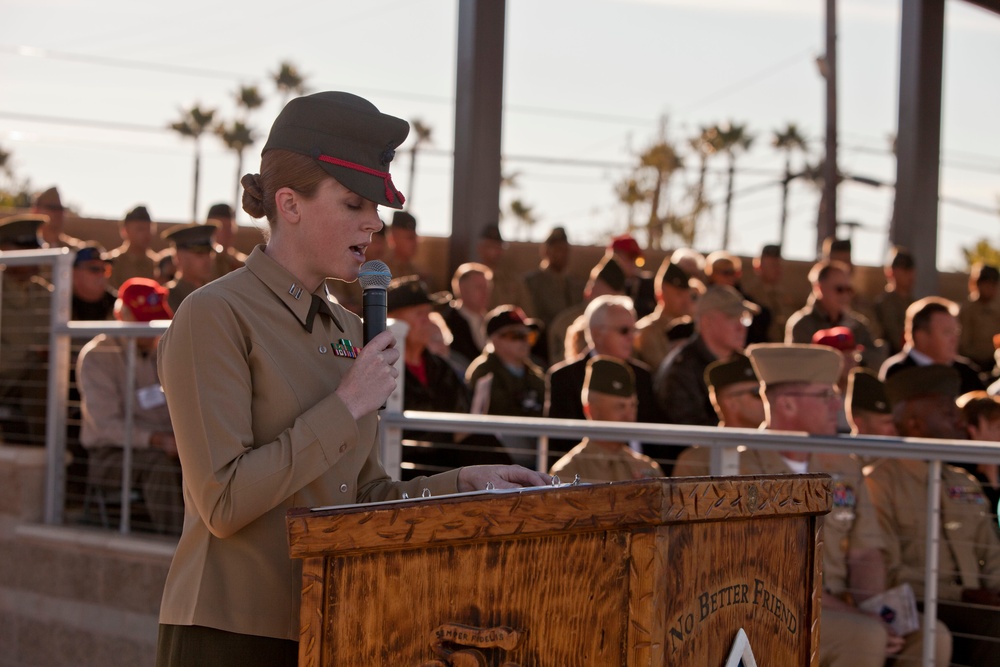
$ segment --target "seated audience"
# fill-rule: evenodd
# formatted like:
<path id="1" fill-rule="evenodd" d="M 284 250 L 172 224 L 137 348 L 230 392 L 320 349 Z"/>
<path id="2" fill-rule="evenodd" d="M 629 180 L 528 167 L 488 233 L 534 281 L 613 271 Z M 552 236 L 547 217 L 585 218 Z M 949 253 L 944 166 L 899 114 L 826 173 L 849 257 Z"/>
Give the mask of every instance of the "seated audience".
<path id="1" fill-rule="evenodd" d="M 957 304 L 941 297 L 926 297 L 913 303 L 907 310 L 905 324 L 905 344 L 902 351 L 886 360 L 879 372 L 881 378 L 885 380 L 905 368 L 937 364 L 952 366 L 960 375 L 962 393 L 985 389 L 977 371 L 968 359 L 958 356 L 960 329 Z"/>
<path id="2" fill-rule="evenodd" d="M 970 359 L 987 375 L 991 374 L 995 367 L 993 338 L 1000 330 L 1000 297 L 998 297 L 998 282 L 1000 282 L 1000 271 L 997 267 L 982 263 L 977 263 L 972 268 L 969 281 L 969 298 L 962 305 L 958 315 L 961 326 L 961 336 L 959 344 L 959 353 Z"/>
<path id="3" fill-rule="evenodd" d="M 869 369 L 855 367 L 850 372 L 846 394 L 845 408 L 852 435 L 869 435 L 893 437 L 898 436 L 893 416 L 892 406 L 883 382 L 879 380 L 877 375 Z"/>
<path id="4" fill-rule="evenodd" d="M 749 299 L 768 311 L 771 315 L 765 334 L 766 342 L 783 342 L 787 320 L 798 308 L 801 304 L 787 288 L 784 278 L 784 262 L 779 245 L 768 244 L 763 246 L 759 255 L 753 259 L 753 274 L 745 279 L 742 284 Z"/>
<path id="5" fill-rule="evenodd" d="M 694 309 L 695 300 L 692 295 L 696 293 L 695 283 L 681 268 L 668 260 L 664 260 L 655 278 L 656 300 L 656 309 L 637 323 L 636 357 L 655 370 L 671 350 L 693 334 L 693 325 L 691 319 Z"/>
<path id="6" fill-rule="evenodd" d="M 840 375 L 837 382 L 839 404 L 837 433 L 849 433 L 851 429 L 844 405 L 850 373 L 854 368 L 858 367 L 861 360 L 862 347 L 856 343 L 852 331 L 846 327 L 835 327 L 818 331 L 813 335 L 812 344 L 829 347 L 839 352 L 842 360 Z"/>
<path id="7" fill-rule="evenodd" d="M 173 280 L 165 284 L 169 294 L 168 301 L 172 310 L 176 311 L 187 296 L 213 279 L 213 268 L 215 260 L 215 247 L 212 239 L 216 228 L 214 223 L 202 224 L 194 224 L 177 226 L 167 230 L 162 236 L 173 245 L 176 269 Z"/>
<path id="8" fill-rule="evenodd" d="M 111 273 L 111 266 L 106 259 L 103 247 L 95 243 L 86 243 L 77 252 L 74 259 L 72 277 L 71 320 L 106 320 L 112 318 L 117 292 L 109 284 L 109 277 Z"/>
<path id="9" fill-rule="evenodd" d="M 81 442 L 88 452 L 88 485 L 109 498 L 121 493 L 124 447 L 130 444 L 132 451 L 131 477 L 134 487 L 141 490 L 143 503 L 157 533 L 180 534 L 183 518 L 183 505 L 180 463 L 164 394 L 157 375 L 157 337 L 136 339 L 135 377 L 128 378 L 127 341 L 101 333 L 84 347 L 77 362 L 77 378 L 82 401 Z M 115 317 L 123 321 L 146 322 L 171 318 L 172 313 L 166 301 L 166 290 L 154 281 L 134 277 L 122 285 L 115 308 Z M 131 430 L 127 431 L 126 405 L 130 401 L 133 408 Z M 128 397 L 129 387 L 134 387 L 134 394 Z"/>
<path id="10" fill-rule="evenodd" d="M 453 336 L 451 348 L 461 356 L 471 360 L 479 356 L 487 342 L 484 326 L 493 290 L 493 272 L 486 266 L 480 263 L 468 262 L 459 266 L 453 275 L 451 283 L 454 298 L 442 311 L 442 315 Z"/>
<path id="11" fill-rule="evenodd" d="M 745 300 L 737 290 L 728 286 L 718 286 L 708 289 L 698 300 L 695 310 L 695 334 L 664 360 L 656 371 L 654 382 L 656 397 L 660 411 L 667 423 L 712 426 L 719 422 L 711 403 L 704 377 L 705 370 L 712 361 L 729 359 L 744 348 L 748 326 L 752 316 L 760 310 L 755 304 Z"/>
<path id="12" fill-rule="evenodd" d="M 1000 399 L 980 390 L 961 395 L 956 402 L 961 411 L 967 427 L 969 439 L 977 441 L 1000 442 Z M 990 513 L 996 515 L 1000 494 L 1000 467 L 995 463 L 979 463 L 971 471 L 981 484 L 988 501 L 987 508 Z"/>
<path id="13" fill-rule="evenodd" d="M 550 365 L 575 358 L 574 349 L 566 346 L 567 332 L 575 321 L 583 315 L 587 306 L 592 300 L 605 295 L 623 295 L 625 287 L 625 274 L 616 260 L 604 257 L 591 271 L 584 289 L 582 301 L 566 309 L 557 315 L 547 333 Z M 581 332 L 584 328 L 578 327 Z"/>
<path id="14" fill-rule="evenodd" d="M 624 294 L 632 299 L 638 318 L 643 318 L 652 313 L 656 306 L 655 282 L 651 273 L 643 268 L 645 264 L 645 255 L 635 238 L 628 234 L 623 234 L 613 238 L 606 251 L 605 258 L 613 258 L 621 267 L 625 276 Z"/>
<path id="15" fill-rule="evenodd" d="M 1000 634 L 1000 542 L 981 487 L 973 477 L 960 468 L 943 464 L 941 475 L 941 509 L 938 576 L 938 617 L 953 632 L 954 662 L 961 665 L 1000 665 L 1000 643 L 995 641 Z M 871 469 L 866 478 L 885 538 L 888 573 L 887 583 L 891 587 L 907 583 L 913 588 L 919 604 L 923 602 L 926 561 L 928 462 L 902 458 L 880 460 Z M 956 369 L 941 365 L 909 367 L 887 378 L 885 385 L 892 403 L 896 426 L 900 436 L 956 440 L 967 439 L 966 425 L 955 401 L 961 380 Z"/>
<path id="16" fill-rule="evenodd" d="M 237 227 L 233 208 L 227 203 L 216 203 L 209 208 L 207 219 L 217 227 L 213 239 L 215 247 L 215 261 L 213 269 L 213 279 L 220 277 L 243 266 L 246 262 L 247 256 L 235 248 L 233 244 Z"/>
<path id="17" fill-rule="evenodd" d="M 893 355 L 901 351 L 905 343 L 904 335 L 906 310 L 914 300 L 913 289 L 916 275 L 914 259 L 910 252 L 897 246 L 893 251 L 890 260 L 883 270 L 887 282 L 883 291 L 874 302 L 875 324 L 879 330 L 877 334 L 885 343 L 888 354 Z"/>
<path id="18" fill-rule="evenodd" d="M 628 442 L 586 437 L 550 468 L 550 474 L 559 476 L 563 482 L 573 482 L 578 475 L 579 481 L 588 483 L 626 481 L 665 476 L 657 461 L 630 449 Z M 581 395 L 581 401 L 586 420 L 621 422 L 636 422 L 638 402 L 636 395 L 633 369 L 626 363 L 617 358 L 598 355 L 587 360 Z"/>
<path id="19" fill-rule="evenodd" d="M 514 304 L 529 312 L 534 309 L 532 296 L 528 291 L 520 274 L 515 271 L 506 255 L 507 244 L 502 237 L 498 223 L 490 223 L 482 229 L 476 247 L 479 262 L 489 268 L 492 273 L 492 294 L 486 309 L 491 309 L 501 305 Z"/>

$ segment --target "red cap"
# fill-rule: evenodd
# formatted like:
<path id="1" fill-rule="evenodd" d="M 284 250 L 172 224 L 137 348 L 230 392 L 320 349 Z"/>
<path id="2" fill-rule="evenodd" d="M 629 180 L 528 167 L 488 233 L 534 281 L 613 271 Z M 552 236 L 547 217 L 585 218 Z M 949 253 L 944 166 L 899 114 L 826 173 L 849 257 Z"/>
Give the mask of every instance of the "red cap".
<path id="1" fill-rule="evenodd" d="M 611 248 L 614 252 L 620 252 L 631 258 L 643 257 L 643 253 L 641 248 L 636 240 L 631 235 L 626 234 L 617 236 L 612 239 Z"/>
<path id="2" fill-rule="evenodd" d="M 829 347 L 842 351 L 853 351 L 863 347 L 856 344 L 854 335 L 850 328 L 843 326 L 839 326 L 828 329 L 820 330 L 815 333 L 812 338 L 812 343 Z"/>
<path id="3" fill-rule="evenodd" d="M 119 298 L 124 306 L 128 308 L 134 320 L 140 322 L 146 322 L 157 320 L 171 319 L 173 313 L 167 301 L 168 291 L 157 282 L 144 278 L 133 278 L 124 282 L 119 289 Z"/>

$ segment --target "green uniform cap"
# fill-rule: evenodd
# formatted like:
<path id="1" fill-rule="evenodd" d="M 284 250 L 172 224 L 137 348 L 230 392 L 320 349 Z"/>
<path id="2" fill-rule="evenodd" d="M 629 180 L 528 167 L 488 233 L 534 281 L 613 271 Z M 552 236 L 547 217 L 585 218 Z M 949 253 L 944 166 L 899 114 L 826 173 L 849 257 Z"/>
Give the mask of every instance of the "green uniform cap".
<path id="1" fill-rule="evenodd" d="M 658 284 L 662 285 L 666 284 L 681 289 L 685 289 L 690 287 L 690 276 L 680 266 L 673 262 L 669 262 L 661 268 L 658 278 Z"/>
<path id="2" fill-rule="evenodd" d="M 213 249 L 212 237 L 218 227 L 213 223 L 200 224 L 195 222 L 194 224 L 180 225 L 168 229 L 161 235 L 179 250 L 189 250 L 197 252 L 207 252 Z"/>
<path id="3" fill-rule="evenodd" d="M 625 275 L 623 270 L 617 262 L 612 257 L 607 257 L 596 267 L 597 273 L 596 278 L 601 280 L 613 290 L 617 292 L 622 292 L 625 287 Z"/>
<path id="4" fill-rule="evenodd" d="M 51 187 L 36 195 L 32 204 L 37 208 L 53 210 L 65 210 L 62 204 L 60 195 L 56 187 Z"/>
<path id="5" fill-rule="evenodd" d="M 400 210 L 406 200 L 392 182 L 388 169 L 398 146 L 403 143 L 409 131 L 409 124 L 404 120 L 381 113 L 373 104 L 358 96 L 343 92 L 321 92 L 293 99 L 287 103 L 274 122 L 261 154 L 274 149 L 281 149 L 311 157 L 330 175 L 353 192 L 380 205 Z"/>
<path id="6" fill-rule="evenodd" d="M 416 220 L 414 216 L 407 212 L 399 210 L 394 212 L 391 221 L 391 227 L 394 229 L 401 229 L 411 231 L 416 231 Z"/>
<path id="7" fill-rule="evenodd" d="M 598 355 L 589 359 L 587 363 L 583 388 L 589 391 L 624 397 L 632 397 L 635 393 L 635 385 L 634 372 L 629 365 L 616 358 L 604 355 Z"/>
<path id="8" fill-rule="evenodd" d="M 48 217 L 43 215 L 29 214 L 21 214 L 7 217 L 0 221 L 0 244 L 12 245 L 22 249 L 37 249 L 41 247 L 38 235 L 38 229 L 44 222 L 48 221 Z"/>
<path id="9" fill-rule="evenodd" d="M 845 407 L 849 414 L 854 414 L 860 411 L 864 411 L 882 414 L 892 414 L 892 405 L 885 386 L 871 370 L 865 368 L 857 367 L 850 371 L 845 402 Z"/>
<path id="10" fill-rule="evenodd" d="M 753 345 L 747 348 L 746 352 L 760 381 L 767 387 L 788 383 L 803 383 L 833 385 L 838 381 L 842 360 L 841 354 L 831 348 L 817 345 L 770 343 Z"/>
<path id="11" fill-rule="evenodd" d="M 893 404 L 902 401 L 927 396 L 944 395 L 954 399 L 960 395 L 961 377 L 958 371 L 949 365 L 933 364 L 926 366 L 915 366 L 906 368 L 891 375 L 885 381 L 885 389 L 890 400 Z"/>
<path id="12" fill-rule="evenodd" d="M 389 284 L 387 290 L 387 311 L 390 312 L 402 308 L 427 304 L 438 305 L 446 303 L 452 298 L 449 292 L 429 293 L 427 286 L 417 275 L 394 278 Z"/>
<path id="13" fill-rule="evenodd" d="M 706 367 L 704 374 L 706 385 L 711 386 L 718 392 L 730 385 L 742 382 L 756 382 L 758 379 L 749 358 L 745 355 L 736 353 L 733 358 L 725 360 L 717 360 Z"/>

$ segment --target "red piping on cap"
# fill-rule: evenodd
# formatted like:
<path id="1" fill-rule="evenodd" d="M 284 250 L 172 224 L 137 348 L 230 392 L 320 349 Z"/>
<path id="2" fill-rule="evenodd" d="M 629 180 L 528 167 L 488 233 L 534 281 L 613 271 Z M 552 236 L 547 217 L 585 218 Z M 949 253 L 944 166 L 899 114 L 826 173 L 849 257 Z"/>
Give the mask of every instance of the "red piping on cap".
<path id="1" fill-rule="evenodd" d="M 362 165 L 326 155 L 320 154 L 316 159 L 339 166 L 355 170 L 366 174 L 382 178 L 385 185 L 385 192 L 387 200 L 391 203 L 398 197 L 400 204 L 405 204 L 405 197 L 392 183 L 391 176 L 388 171 L 382 172 Z"/>

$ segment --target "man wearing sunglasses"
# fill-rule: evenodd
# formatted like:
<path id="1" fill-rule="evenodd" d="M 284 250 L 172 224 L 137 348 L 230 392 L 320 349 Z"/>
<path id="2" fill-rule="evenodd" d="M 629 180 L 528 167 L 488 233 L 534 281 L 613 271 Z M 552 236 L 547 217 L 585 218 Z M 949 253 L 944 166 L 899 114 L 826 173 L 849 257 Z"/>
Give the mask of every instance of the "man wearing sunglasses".
<path id="1" fill-rule="evenodd" d="M 855 294 L 851 281 L 849 265 L 836 260 L 817 262 L 808 273 L 812 292 L 805 306 L 790 317 L 785 329 L 785 343 L 811 344 L 814 335 L 821 330 L 837 327 L 846 327 L 852 331 L 857 344 L 863 346 L 862 365 L 874 369 L 878 369 L 886 356 L 881 340 L 877 345 L 872 333 L 869 321 L 861 314 L 853 310 L 851 305 Z"/>
<path id="2" fill-rule="evenodd" d="M 96 243 L 88 243 L 78 250 L 74 260 L 72 276 L 72 291 L 71 318 L 75 320 L 106 320 L 112 317 L 117 293 L 109 284 L 112 266 L 105 258 L 106 254 L 103 247 Z"/>

